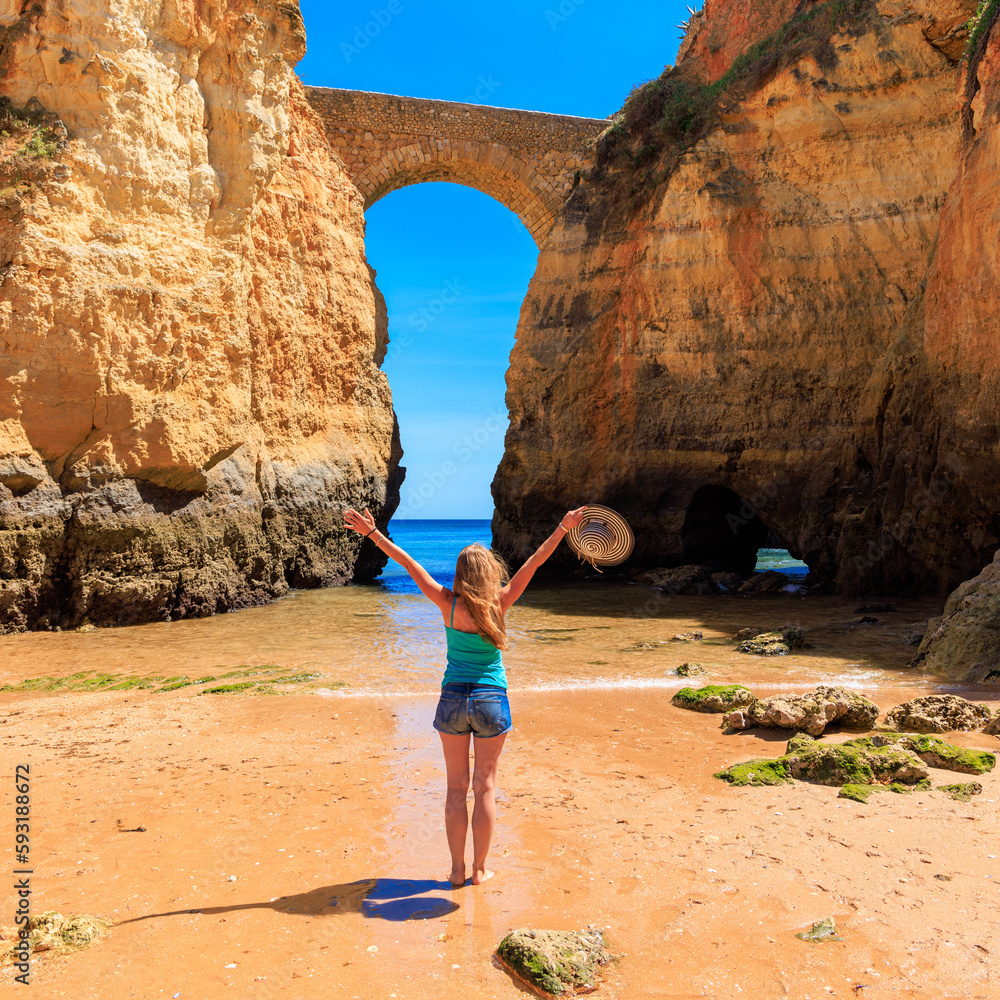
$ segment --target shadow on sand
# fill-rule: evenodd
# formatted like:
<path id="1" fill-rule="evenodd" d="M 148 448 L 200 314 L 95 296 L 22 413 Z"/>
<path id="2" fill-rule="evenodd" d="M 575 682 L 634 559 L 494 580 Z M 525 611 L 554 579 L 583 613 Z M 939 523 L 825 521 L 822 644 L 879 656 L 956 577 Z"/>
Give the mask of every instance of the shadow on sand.
<path id="1" fill-rule="evenodd" d="M 459 903 L 436 893 L 451 893 L 456 890 L 449 881 L 403 879 L 362 879 L 355 882 L 326 886 L 295 895 L 283 896 L 271 901 L 240 903 L 221 906 L 204 906 L 144 915 L 119 922 L 117 926 L 150 919 L 197 913 L 215 915 L 257 909 L 266 909 L 303 916 L 317 917 L 359 913 L 366 917 L 397 921 L 434 919 L 453 912 L 459 908 Z"/>

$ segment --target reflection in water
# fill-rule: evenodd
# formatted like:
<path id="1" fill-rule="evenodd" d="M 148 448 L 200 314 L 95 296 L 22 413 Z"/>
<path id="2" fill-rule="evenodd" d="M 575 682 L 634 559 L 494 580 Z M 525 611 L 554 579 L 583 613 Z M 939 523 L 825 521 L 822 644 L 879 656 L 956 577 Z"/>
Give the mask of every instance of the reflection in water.
<path id="1" fill-rule="evenodd" d="M 571 582 L 536 580 L 507 616 L 510 648 L 505 655 L 512 690 L 610 686 L 671 688 L 688 683 L 674 672 L 682 662 L 704 665 L 708 682 L 755 683 L 778 689 L 824 682 L 864 687 L 918 683 L 923 678 L 906 669 L 915 649 L 908 643 L 940 609 L 938 602 L 892 599 L 899 611 L 878 614 L 876 624 L 860 624 L 854 601 L 829 596 L 776 594 L 699 597 L 672 596 L 648 587 L 597 577 Z M 410 693 L 432 695 L 440 684 L 445 662 L 444 620 L 397 565 L 391 563 L 383 580 L 367 585 L 293 593 L 271 605 L 210 618 L 77 633 L 34 633 L 0 638 L 0 681 L 6 682 L 92 670 L 127 675 L 196 678 L 240 667 L 270 664 L 320 673 L 320 681 L 299 688 L 334 695 Z M 488 522 L 401 522 L 392 532 L 442 583 L 450 584 L 457 552 L 471 539 L 489 543 Z M 807 647 L 787 657 L 764 658 L 738 653 L 728 638 L 747 625 L 772 628 L 793 623 L 805 629 Z M 701 631 L 703 641 L 674 641 L 676 634 Z M 180 688 L 181 696 L 197 696 L 197 687 Z"/>
<path id="2" fill-rule="evenodd" d="M 512 689 L 608 685 L 670 687 L 688 683 L 672 672 L 684 661 L 705 665 L 710 681 L 755 682 L 775 687 L 833 681 L 854 686 L 911 683 L 918 679 L 906 667 L 915 650 L 904 642 L 908 633 L 923 631 L 927 618 L 940 610 L 935 601 L 893 601 L 900 611 L 878 615 L 878 624 L 859 625 L 854 603 L 835 597 L 789 595 L 673 597 L 644 586 L 590 579 L 572 583 L 535 582 L 508 615 L 510 648 L 505 657 Z M 445 648 L 442 616 L 423 596 L 376 584 L 326 590 L 295 592 L 272 605 L 211 618 L 78 633 L 34 633 L 0 638 L 3 682 L 93 670 L 145 676 L 199 676 L 245 665 L 273 664 L 319 672 L 316 688 L 331 690 L 343 682 L 342 693 L 435 692 L 443 673 Z M 737 653 L 728 638 L 743 626 L 778 627 L 790 622 L 805 629 L 808 647 L 787 657 L 763 658 Z M 704 641 L 672 641 L 676 634 L 701 630 Z"/>

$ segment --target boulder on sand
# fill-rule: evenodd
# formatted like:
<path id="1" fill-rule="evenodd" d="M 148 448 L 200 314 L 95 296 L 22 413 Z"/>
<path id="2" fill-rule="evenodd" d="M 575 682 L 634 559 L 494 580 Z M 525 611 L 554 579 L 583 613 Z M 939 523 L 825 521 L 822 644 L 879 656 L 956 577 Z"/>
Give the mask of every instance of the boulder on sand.
<path id="1" fill-rule="evenodd" d="M 793 581 L 787 576 L 773 570 L 769 570 L 750 577 L 739 588 L 739 593 L 751 593 L 780 592 Z"/>
<path id="2" fill-rule="evenodd" d="M 686 687 L 679 690 L 670 701 L 674 706 L 701 712 L 712 713 L 729 712 L 738 707 L 750 705 L 757 700 L 749 689 L 741 685 L 716 686 L 712 685 L 697 689 Z"/>
<path id="3" fill-rule="evenodd" d="M 789 740 L 786 753 L 777 759 L 748 761 L 733 765 L 714 776 L 735 785 L 752 786 L 790 783 L 794 779 L 825 785 L 848 786 L 846 796 L 865 802 L 873 785 L 888 786 L 890 790 L 908 792 L 911 787 L 930 789 L 927 767 L 944 769 L 979 775 L 994 769 L 996 758 L 994 754 L 950 745 L 935 737 L 922 734 L 898 734 L 880 732 L 838 743 L 814 740 L 807 735 L 797 734 Z M 942 787 L 946 791 L 961 794 L 978 794 L 979 784 L 972 782 L 967 785 Z"/>
<path id="4" fill-rule="evenodd" d="M 949 695 L 930 695 L 896 706 L 887 713 L 886 724 L 897 731 L 923 732 L 970 731 L 982 729 L 992 719 L 992 712 L 987 706 L 971 702 L 958 696 Z"/>
<path id="5" fill-rule="evenodd" d="M 748 629 L 741 630 L 734 638 L 737 642 L 737 651 L 754 655 L 764 655 L 768 656 L 788 654 L 792 649 L 804 647 L 804 639 L 802 631 L 798 627 L 791 625 L 786 625 L 782 629 L 771 631 L 759 631 Z M 757 634 L 747 635 L 753 631 Z"/>
<path id="6" fill-rule="evenodd" d="M 719 572 L 711 574 L 711 580 L 721 593 L 733 593 L 739 590 L 743 584 L 743 578 L 737 574 L 732 572 Z"/>
<path id="7" fill-rule="evenodd" d="M 863 696 L 840 687 L 819 686 L 814 692 L 801 695 L 778 695 L 755 702 L 747 708 L 731 712 L 726 721 L 732 729 L 741 730 L 755 727 L 789 729 L 804 732 L 814 736 L 822 734 L 827 725 L 835 722 L 846 728 L 870 730 L 879 716 L 879 708 Z"/>
<path id="8" fill-rule="evenodd" d="M 684 677 L 705 675 L 708 672 L 705 667 L 699 664 L 689 662 L 685 662 L 678 666 L 675 671 L 676 675 Z"/>
<path id="9" fill-rule="evenodd" d="M 636 577 L 636 582 L 657 588 L 671 594 L 684 595 L 705 595 L 717 593 L 717 589 L 712 577 L 712 572 L 709 568 L 698 565 L 686 565 L 672 568 L 660 568 L 644 572 Z"/>
<path id="10" fill-rule="evenodd" d="M 841 786 L 847 784 L 864 785 L 897 783 L 911 785 L 928 777 L 927 765 L 914 753 L 905 747 L 891 744 L 879 745 L 871 739 L 863 737 L 837 744 L 814 741 L 784 755 L 791 777 L 815 784 Z"/>
<path id="11" fill-rule="evenodd" d="M 593 926 L 578 932 L 524 929 L 515 929 L 500 942 L 496 954 L 515 974 L 533 986 L 550 994 L 560 995 L 569 992 L 590 992 L 594 987 L 599 968 L 611 961 L 613 957 L 607 950 L 602 932 Z"/>

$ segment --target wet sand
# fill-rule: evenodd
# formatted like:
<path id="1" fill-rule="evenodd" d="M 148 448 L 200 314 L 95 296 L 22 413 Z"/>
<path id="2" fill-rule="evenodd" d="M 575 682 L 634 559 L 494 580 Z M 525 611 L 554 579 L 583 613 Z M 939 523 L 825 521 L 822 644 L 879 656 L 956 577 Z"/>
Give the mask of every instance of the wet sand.
<path id="1" fill-rule="evenodd" d="M 793 787 L 732 789 L 711 775 L 733 761 L 781 753 L 781 734 L 722 734 L 716 717 L 672 708 L 669 689 L 620 687 L 523 692 L 511 687 L 515 726 L 501 760 L 495 878 L 480 888 L 447 889 L 448 858 L 443 831 L 443 772 L 432 720 L 433 693 L 352 697 L 305 692 L 279 697 L 197 697 L 190 692 L 2 693 L 4 760 L 31 763 L 34 861 L 32 911 L 96 912 L 116 921 L 108 937 L 77 955 L 38 957 L 32 969 L 31 996 L 87 998 L 384 998 L 514 997 L 521 991 L 491 957 L 504 933 L 523 925 L 565 929 L 601 925 L 621 959 L 601 988 L 606 997 L 883 998 L 1000 997 L 995 961 L 1000 949 L 1000 776 L 982 776 L 983 794 L 961 804 L 940 793 L 876 794 L 867 806 L 837 798 L 837 789 L 798 783 Z M 866 691 L 884 709 L 933 688 L 924 678 Z M 809 945 L 794 934 L 831 915 L 845 940 Z M 998 751 L 1000 740 L 981 734 L 953 734 L 954 743 Z M 935 785 L 966 779 L 951 772 L 931 771 Z M 971 696 L 1000 708 L 1000 691 Z M 11 815 L 12 788 L 3 794 L 4 815 Z M 0 924 L 12 924 L 10 894 Z M 15 988 L 9 966 L 0 981 Z"/>

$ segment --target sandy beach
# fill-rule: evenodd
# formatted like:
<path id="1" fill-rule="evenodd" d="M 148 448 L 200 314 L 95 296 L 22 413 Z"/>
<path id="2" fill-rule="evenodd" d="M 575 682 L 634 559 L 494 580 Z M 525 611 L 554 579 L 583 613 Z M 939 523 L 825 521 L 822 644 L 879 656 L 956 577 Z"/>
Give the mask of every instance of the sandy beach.
<path id="1" fill-rule="evenodd" d="M 997 774 L 982 776 L 983 794 L 964 804 L 939 793 L 879 794 L 865 805 L 837 798 L 837 789 L 798 783 L 793 787 L 732 789 L 711 775 L 736 760 L 780 754 L 784 737 L 759 731 L 724 736 L 715 717 L 673 708 L 667 691 L 605 690 L 511 693 L 516 724 L 501 762 L 495 878 L 481 888 L 449 889 L 442 817 L 443 776 L 429 697 L 317 696 L 196 698 L 182 692 L 151 697 L 144 692 L 5 694 L 4 758 L 31 763 L 35 857 L 32 911 L 100 913 L 116 922 L 107 938 L 79 953 L 38 958 L 32 969 L 32 996 L 89 998 L 344 997 L 515 997 L 519 989 L 491 956 L 512 927 L 604 928 L 619 962 L 601 987 L 607 997 L 999 997 L 993 958 L 999 948 Z M 844 941 L 810 945 L 794 935 L 827 915 L 835 919 Z M 953 743 L 996 751 L 996 737 L 953 733 Z M 883 709 L 924 691 L 898 688 L 874 697 Z M 963 778 L 943 770 L 932 774 L 935 785 Z"/>

